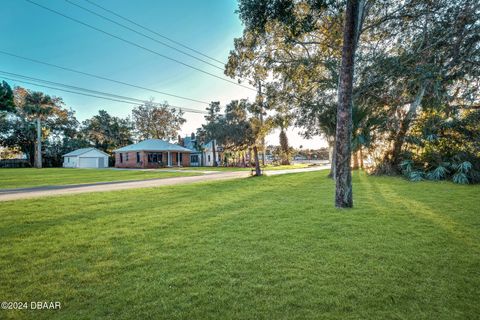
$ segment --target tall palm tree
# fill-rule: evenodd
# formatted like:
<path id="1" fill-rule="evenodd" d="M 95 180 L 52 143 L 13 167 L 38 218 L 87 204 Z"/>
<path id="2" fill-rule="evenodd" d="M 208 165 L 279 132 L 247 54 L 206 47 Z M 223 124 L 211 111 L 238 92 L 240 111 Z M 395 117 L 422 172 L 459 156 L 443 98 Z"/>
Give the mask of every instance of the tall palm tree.
<path id="1" fill-rule="evenodd" d="M 282 112 L 284 113 L 279 113 L 275 116 L 274 120 L 274 125 L 280 128 L 280 132 L 279 136 L 280 146 L 282 151 L 282 155 L 281 164 L 284 165 L 290 165 L 289 158 L 289 151 L 288 138 L 286 134 L 286 130 L 292 125 L 293 117 L 291 113 L 287 112 Z"/>
<path id="2" fill-rule="evenodd" d="M 376 129 L 383 125 L 386 120 L 385 116 L 373 113 L 366 107 L 353 104 L 352 109 L 352 136 L 351 147 L 353 159 L 353 169 L 358 169 L 359 165 L 363 169 L 363 148 L 367 148 L 370 147 L 373 140 Z"/>
<path id="3" fill-rule="evenodd" d="M 28 92 L 25 98 L 25 105 L 23 109 L 30 120 L 36 122 L 36 132 L 37 134 L 35 146 L 35 156 L 34 156 L 36 168 L 42 168 L 41 141 L 42 140 L 41 133 L 41 121 L 45 119 L 54 113 L 54 109 L 56 106 L 55 100 L 41 92 Z"/>

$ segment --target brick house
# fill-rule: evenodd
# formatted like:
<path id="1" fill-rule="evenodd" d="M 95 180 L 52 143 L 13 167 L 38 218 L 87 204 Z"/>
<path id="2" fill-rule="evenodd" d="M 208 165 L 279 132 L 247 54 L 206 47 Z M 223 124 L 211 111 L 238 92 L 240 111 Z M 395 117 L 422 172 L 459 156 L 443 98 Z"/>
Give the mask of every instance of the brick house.
<path id="1" fill-rule="evenodd" d="M 158 139 L 148 139 L 141 142 L 123 147 L 116 150 L 114 150 L 115 156 L 115 167 L 120 168 L 158 168 L 165 167 L 182 166 L 186 167 L 190 166 L 190 156 L 191 150 L 176 144 L 174 144 Z"/>

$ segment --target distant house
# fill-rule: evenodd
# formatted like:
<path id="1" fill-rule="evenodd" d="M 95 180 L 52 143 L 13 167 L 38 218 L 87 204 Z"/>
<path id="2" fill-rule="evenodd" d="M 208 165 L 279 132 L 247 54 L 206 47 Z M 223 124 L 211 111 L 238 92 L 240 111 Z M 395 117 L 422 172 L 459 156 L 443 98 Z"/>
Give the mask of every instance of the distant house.
<path id="1" fill-rule="evenodd" d="M 298 154 L 294 156 L 294 160 L 307 160 L 307 157 L 303 155 L 299 154 Z"/>
<path id="2" fill-rule="evenodd" d="M 202 158 L 202 153 L 201 149 L 198 145 L 196 140 L 194 136 L 190 137 L 185 137 L 183 140 L 183 146 L 191 151 L 190 156 L 190 166 L 194 166 L 196 167 L 201 166 L 203 165 Z"/>
<path id="3" fill-rule="evenodd" d="M 70 168 L 104 168 L 108 167 L 108 159 L 109 155 L 104 152 L 99 150 L 95 148 L 82 148 L 68 153 L 64 155 L 63 167 Z"/>
<path id="4" fill-rule="evenodd" d="M 213 166 L 214 162 L 213 155 L 213 142 L 211 141 L 205 144 L 200 145 L 193 134 L 191 137 L 187 137 L 183 138 L 183 146 L 191 150 L 190 159 L 190 166 Z M 221 163 L 223 148 L 215 143 L 216 157 L 217 164 Z"/>
<path id="5" fill-rule="evenodd" d="M 166 141 L 158 139 L 148 139 L 141 142 L 123 147 L 116 150 L 114 150 L 115 156 L 115 167 L 120 168 L 156 168 L 163 167 L 182 166 L 186 167 L 190 166 L 190 155 L 192 151 L 179 145 L 170 143 Z"/>
<path id="6" fill-rule="evenodd" d="M 213 150 L 213 140 L 203 145 L 204 163 L 205 166 L 214 166 L 214 161 L 216 161 L 218 165 L 220 165 L 223 151 L 223 147 L 217 145 L 219 144 L 215 143 L 216 159 L 214 159 Z"/>

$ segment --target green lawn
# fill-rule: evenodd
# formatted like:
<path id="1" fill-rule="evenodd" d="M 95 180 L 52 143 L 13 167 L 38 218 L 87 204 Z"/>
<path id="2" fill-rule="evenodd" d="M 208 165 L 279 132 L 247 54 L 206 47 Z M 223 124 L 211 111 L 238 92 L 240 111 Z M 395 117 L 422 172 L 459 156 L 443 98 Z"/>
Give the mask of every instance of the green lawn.
<path id="1" fill-rule="evenodd" d="M 0 203 L 0 296 L 3 301 L 61 301 L 61 311 L 0 311 L 0 318 L 74 319 L 403 319 L 478 319 L 480 312 L 480 186 L 462 186 L 449 183 L 411 183 L 399 178 L 369 177 L 361 173 L 354 173 L 355 208 L 351 210 L 333 209 L 333 185 L 324 172 L 317 172 L 166 187 L 58 197 Z"/>
<path id="2" fill-rule="evenodd" d="M 159 170 L 151 171 L 127 170 L 97 169 L 82 169 L 60 168 L 46 168 L 42 169 L 28 168 L 21 168 L 17 169 L 0 169 L 0 189 L 18 188 L 42 186 L 77 184 L 114 181 L 141 180 L 159 178 L 167 178 L 181 176 L 195 175 L 195 173 L 179 172 L 167 172 Z"/>

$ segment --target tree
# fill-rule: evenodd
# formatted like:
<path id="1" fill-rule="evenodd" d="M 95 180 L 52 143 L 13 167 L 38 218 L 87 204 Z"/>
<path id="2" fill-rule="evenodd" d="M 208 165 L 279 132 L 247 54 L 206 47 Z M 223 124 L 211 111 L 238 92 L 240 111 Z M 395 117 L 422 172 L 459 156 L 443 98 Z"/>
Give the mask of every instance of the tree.
<path id="1" fill-rule="evenodd" d="M 224 114 L 220 116 L 213 122 L 207 124 L 206 130 L 215 134 L 215 135 L 224 148 L 231 151 L 237 151 L 244 150 L 253 144 L 254 140 L 251 124 L 248 119 L 248 111 L 250 107 L 250 103 L 246 100 L 234 100 L 225 106 Z"/>
<path id="2" fill-rule="evenodd" d="M 94 147 L 111 154 L 116 149 L 124 146 L 133 143 L 132 130 L 133 132 L 133 125 L 129 118 L 122 119 L 118 117 L 112 116 L 105 110 L 100 110 L 98 114 L 82 122 L 81 134 L 83 138 L 89 142 Z"/>
<path id="3" fill-rule="evenodd" d="M 0 84 L 0 111 L 9 112 L 13 112 L 15 111 L 14 98 L 13 91 L 6 81 L 2 81 Z"/>
<path id="4" fill-rule="evenodd" d="M 258 146 L 261 145 L 261 140 L 273 126 L 273 121 L 269 118 L 262 120 L 260 118 L 261 107 L 256 103 L 249 103 L 246 99 L 234 100 L 225 106 L 224 114 L 219 114 L 219 105 L 213 102 L 209 109 L 210 111 L 207 119 L 208 123 L 204 125 L 197 132 L 197 138 L 206 137 L 214 137 L 227 150 L 234 152 L 243 152 L 251 147 L 254 152 L 256 175 L 261 175 L 260 164 L 258 153 Z"/>
<path id="5" fill-rule="evenodd" d="M 7 117 L 0 117 L 0 142 L 2 146 L 10 148 L 16 149 L 27 155 L 31 165 L 38 164 L 41 160 L 37 155 L 42 154 L 42 150 L 38 151 L 41 146 L 39 142 L 37 120 L 40 116 L 41 123 L 40 138 L 40 142 L 45 144 L 44 153 L 49 153 L 48 148 L 54 138 L 60 139 L 66 136 L 70 136 L 76 131 L 78 123 L 73 112 L 64 108 L 62 98 L 50 97 L 40 92 L 32 92 L 20 87 L 16 87 L 13 91 L 13 99 L 15 106 L 14 112 L 10 112 Z"/>
<path id="6" fill-rule="evenodd" d="M 480 108 L 469 109 L 469 108 L 445 106 L 443 108 L 423 110 L 418 116 L 409 134 L 406 138 L 406 145 L 407 153 L 401 164 L 402 172 L 408 179 L 415 181 L 426 179 L 431 180 L 439 180 L 450 179 L 454 182 L 463 184 L 470 183 L 480 183 Z"/>
<path id="7" fill-rule="evenodd" d="M 376 139 L 376 134 L 379 129 L 386 124 L 387 120 L 383 114 L 378 114 L 369 109 L 368 106 L 361 106 L 354 104 L 352 108 L 352 137 L 351 146 L 353 158 L 353 162 L 352 169 L 364 168 L 363 161 L 364 156 L 363 152 L 364 148 L 370 148 Z"/>
<path id="8" fill-rule="evenodd" d="M 283 114 L 279 113 L 275 116 L 273 120 L 276 126 L 280 128 L 279 139 L 280 146 L 281 152 L 281 165 L 290 165 L 290 149 L 288 141 L 288 138 L 286 134 L 286 130 L 290 125 L 292 120 L 292 116 L 286 110 Z"/>
<path id="9" fill-rule="evenodd" d="M 290 158 L 289 160 L 290 154 L 290 150 L 288 142 L 288 138 L 284 130 L 281 130 L 279 136 L 279 141 L 282 153 L 282 159 L 281 164 L 284 165 L 289 165 L 290 163 Z"/>
<path id="10" fill-rule="evenodd" d="M 25 98 L 24 112 L 26 113 L 27 117 L 31 119 L 31 120 L 35 119 L 36 125 L 36 137 L 35 160 L 35 168 L 42 168 L 42 127 L 41 122 L 53 116 L 57 112 L 59 112 L 60 106 L 64 102 L 58 98 L 53 98 L 41 92 L 28 92 Z"/>
<path id="11" fill-rule="evenodd" d="M 479 91 L 478 79 L 480 75 L 480 57 L 478 12 L 480 8 L 479 2 L 466 0 L 457 0 L 453 1 L 421 1 L 408 3 L 397 11 L 397 18 L 389 20 L 378 32 L 388 32 L 390 42 L 384 42 L 374 54 L 363 54 L 364 58 L 358 64 L 358 89 L 355 94 L 363 104 L 368 104 L 370 109 L 383 109 L 389 120 L 380 130 L 384 134 L 376 135 L 382 138 L 381 145 L 386 146 L 377 172 L 395 173 L 400 171 L 400 164 L 406 154 L 406 138 L 423 108 L 441 108 L 445 105 L 470 105 L 478 101 Z"/>
<path id="12" fill-rule="evenodd" d="M 294 99 L 284 96 L 285 94 L 282 86 L 277 83 L 271 83 L 267 88 L 267 94 L 269 107 L 266 109 L 273 110 L 277 113 L 272 118 L 276 127 L 280 128 L 279 138 L 281 149 L 281 164 L 287 165 L 290 164 L 290 149 L 286 132 L 287 129 L 293 125 L 294 121 L 294 115 L 292 111 L 294 103 Z"/>
<path id="13" fill-rule="evenodd" d="M 359 17 L 360 4 L 358 0 L 347 0 L 345 16 L 344 35 L 338 94 L 337 121 L 336 128 L 336 143 L 335 147 L 336 153 L 335 163 L 336 187 L 335 204 L 337 208 L 347 208 L 353 206 L 352 186 L 350 160 L 351 152 L 352 108 L 352 98 L 355 54 L 358 30 L 361 17 Z"/>
<path id="14" fill-rule="evenodd" d="M 186 121 L 183 117 L 183 113 L 181 110 L 177 111 L 176 109 L 169 106 L 166 102 L 162 104 L 156 104 L 152 100 L 142 105 L 137 107 L 132 110 L 132 114 L 135 127 L 136 130 L 140 139 L 152 139 L 150 138 L 158 139 L 175 140 L 182 125 Z"/>
<path id="15" fill-rule="evenodd" d="M 264 110 L 262 101 L 253 104 L 247 105 L 250 116 L 248 120 L 250 124 L 251 130 L 251 137 L 246 138 L 251 141 L 252 148 L 254 153 L 255 165 L 255 175 L 260 176 L 262 175 L 260 167 L 260 163 L 258 153 L 258 147 L 259 145 L 263 146 L 265 137 L 274 126 L 274 121 L 272 118 L 264 119 Z"/>
<path id="16" fill-rule="evenodd" d="M 333 154 L 335 128 L 334 112 L 325 112 L 323 106 L 328 106 L 330 111 L 335 110 L 335 99 L 338 82 L 338 71 L 340 52 L 341 7 L 332 2 L 316 1 L 303 1 L 293 2 L 277 0 L 266 0 L 260 1 L 242 0 L 239 5 L 239 14 L 245 25 L 243 37 L 235 40 L 235 49 L 230 55 L 228 67 L 236 67 L 242 77 L 253 75 L 248 65 L 260 66 L 261 76 L 271 74 L 271 81 L 268 86 L 275 89 L 276 95 L 275 103 L 287 105 L 291 109 L 295 108 L 297 118 L 296 126 L 308 125 L 305 137 L 311 137 L 320 133 L 326 136 Z M 322 128 L 328 128 L 327 132 L 318 128 L 318 119 L 327 120 L 322 123 Z M 324 117 L 332 113 L 333 117 Z M 316 107 L 313 113 L 312 106 Z M 332 166 L 331 175 L 334 171 Z"/>
<path id="17" fill-rule="evenodd" d="M 206 109 L 208 114 L 204 117 L 207 122 L 207 125 L 202 126 L 204 133 L 200 135 L 204 138 L 202 139 L 207 139 L 212 141 L 213 163 L 214 167 L 218 166 L 217 159 L 216 148 L 217 150 L 216 141 L 217 129 L 215 123 L 219 118 L 220 106 L 220 102 L 211 102 L 209 106 Z M 208 141 L 203 141 L 206 142 Z"/>
<path id="18" fill-rule="evenodd" d="M 356 144 L 365 134 L 379 141 L 371 141 L 371 145 L 388 147 L 383 162 L 396 169 L 405 151 L 405 140 L 421 109 L 429 106 L 447 104 L 470 105 L 478 98 L 480 55 L 478 14 L 480 7 L 479 1 L 463 0 L 441 0 L 437 1 L 415 0 L 399 1 L 388 0 L 384 1 L 358 1 L 359 22 L 354 30 L 355 66 L 355 77 L 352 76 L 351 103 L 367 110 L 377 117 L 390 119 L 384 125 L 371 127 L 368 122 L 360 122 L 365 131 L 351 137 Z M 282 98 L 289 101 L 297 118 L 295 125 L 304 127 L 308 136 L 319 133 L 325 136 L 332 149 L 341 142 L 335 140 L 337 126 L 344 127 L 336 118 L 340 85 L 342 54 L 342 30 L 345 26 L 345 2 L 307 0 L 294 1 L 274 0 L 240 0 L 238 13 L 245 26 L 243 37 L 234 40 L 235 49 L 230 54 L 227 70 L 232 75 L 255 80 L 257 75 L 262 80 L 269 79 L 268 86 L 276 86 L 280 88 Z M 335 158 L 340 151 L 334 150 L 331 157 Z M 372 132 L 368 133 L 369 125 Z"/>
<path id="19" fill-rule="evenodd" d="M 79 126 L 80 124 L 75 117 L 75 112 L 72 110 L 65 110 L 62 116 L 58 118 L 54 121 L 48 120 L 44 123 L 48 129 L 49 136 L 44 143 L 44 159 L 43 161 L 45 165 L 53 167 L 62 166 L 63 160 L 63 155 L 76 149 L 90 147 L 90 143 L 85 139 L 84 139 L 79 131 Z"/>

